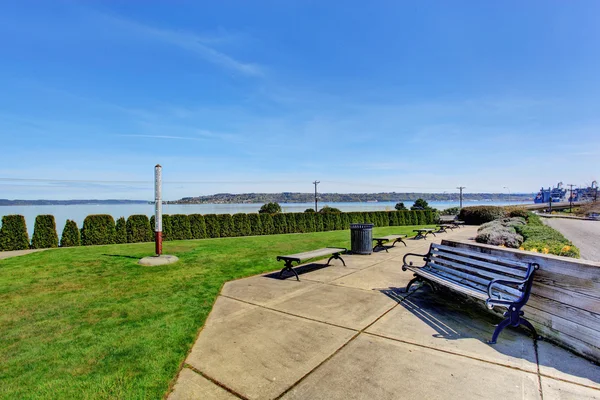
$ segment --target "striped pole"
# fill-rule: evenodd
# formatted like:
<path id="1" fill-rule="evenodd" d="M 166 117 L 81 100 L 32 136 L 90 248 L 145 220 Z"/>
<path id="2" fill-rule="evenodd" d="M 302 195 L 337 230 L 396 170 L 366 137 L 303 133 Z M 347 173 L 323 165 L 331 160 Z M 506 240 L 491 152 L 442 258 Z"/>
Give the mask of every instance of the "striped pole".
<path id="1" fill-rule="evenodd" d="M 158 163 L 155 167 L 155 251 L 157 256 L 160 256 L 162 253 L 162 189 L 162 167 Z"/>

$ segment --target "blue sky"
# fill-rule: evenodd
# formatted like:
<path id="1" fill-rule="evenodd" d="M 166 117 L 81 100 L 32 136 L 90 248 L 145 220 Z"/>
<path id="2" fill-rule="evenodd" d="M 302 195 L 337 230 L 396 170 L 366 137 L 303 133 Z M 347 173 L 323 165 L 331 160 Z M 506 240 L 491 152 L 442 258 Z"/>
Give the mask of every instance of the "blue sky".
<path id="1" fill-rule="evenodd" d="M 121 198 L 152 199 L 153 166 L 158 162 L 164 166 L 165 197 L 169 199 L 221 192 L 311 192 L 313 179 L 321 180 L 320 192 L 453 191 L 461 184 L 470 192 L 532 192 L 560 181 L 583 186 L 600 177 L 600 23 L 600 1 L 574 1 L 488 1 L 346 1 L 98 2 L 4 2 L 0 7 L 0 134 L 2 161 L 0 165 L 0 198 Z"/>

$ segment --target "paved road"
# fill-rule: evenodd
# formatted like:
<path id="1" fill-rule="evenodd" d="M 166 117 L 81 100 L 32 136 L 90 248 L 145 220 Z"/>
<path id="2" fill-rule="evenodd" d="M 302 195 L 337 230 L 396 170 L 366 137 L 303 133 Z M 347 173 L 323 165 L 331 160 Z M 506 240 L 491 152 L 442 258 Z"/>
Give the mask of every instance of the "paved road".
<path id="1" fill-rule="evenodd" d="M 551 219 L 543 219 L 546 224 L 559 231 L 567 238 L 573 242 L 581 250 L 581 258 L 587 260 L 600 262 L 600 221 L 575 220 L 559 218 L 553 218 Z"/>

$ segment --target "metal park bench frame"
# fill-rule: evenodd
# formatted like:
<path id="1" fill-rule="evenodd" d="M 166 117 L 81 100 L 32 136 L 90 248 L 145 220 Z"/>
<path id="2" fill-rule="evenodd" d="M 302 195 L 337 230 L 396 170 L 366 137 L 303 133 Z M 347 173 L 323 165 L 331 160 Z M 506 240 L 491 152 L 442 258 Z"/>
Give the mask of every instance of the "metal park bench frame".
<path id="1" fill-rule="evenodd" d="M 277 256 L 277 261 L 284 261 L 285 264 L 283 269 L 279 272 L 279 278 L 281 279 L 283 274 L 286 270 L 293 272 L 297 280 L 300 281 L 297 272 L 293 268 L 293 262 L 297 262 L 299 264 L 304 261 L 310 259 L 325 256 L 330 256 L 325 266 L 329 266 L 332 259 L 340 259 L 345 267 L 346 265 L 340 254 L 347 253 L 347 248 L 338 248 L 328 247 L 315 250 L 289 255 Z"/>
<path id="2" fill-rule="evenodd" d="M 502 330 L 508 326 L 516 327 L 522 325 L 528 328 L 536 339 L 538 337 L 535 328 L 523 317 L 524 313 L 520 310 L 528 301 L 533 281 L 534 272 L 539 268 L 539 264 L 516 261 L 466 249 L 437 244 L 431 244 L 428 254 L 420 254 L 408 253 L 404 256 L 402 270 L 408 270 L 414 273 L 414 278 L 408 284 L 406 288 L 407 293 L 413 283 L 422 282 L 428 285 L 435 291 L 435 285 L 444 286 L 456 291 L 484 301 L 487 307 L 491 309 L 495 306 L 503 307 L 507 309 L 504 315 L 505 319 L 497 326 L 489 343 L 494 344 Z M 414 266 L 412 262 L 407 263 L 407 257 L 419 257 L 426 263 L 421 266 Z"/>
<path id="3" fill-rule="evenodd" d="M 417 232 L 417 235 L 412 239 L 416 240 L 421 239 L 425 239 L 425 241 L 428 234 L 433 234 L 434 238 L 436 236 L 434 230 L 435 229 L 427 228 L 423 228 L 421 229 L 414 229 L 413 232 Z"/>
<path id="4" fill-rule="evenodd" d="M 448 228 L 449 229 L 453 230 L 457 227 L 456 226 L 452 224 L 448 224 L 440 223 L 442 224 L 437 224 L 438 230 L 434 232 L 437 233 L 447 233 Z"/>
<path id="5" fill-rule="evenodd" d="M 406 242 L 402 239 L 408 236 L 405 234 L 397 234 L 395 235 L 389 235 L 376 238 L 373 238 L 374 241 L 377 241 L 376 245 L 372 248 L 374 252 L 377 248 L 383 248 L 388 252 L 388 247 L 383 244 L 386 243 L 392 240 L 394 240 L 394 241 L 390 247 L 394 247 L 397 242 L 400 242 L 407 246 Z"/>

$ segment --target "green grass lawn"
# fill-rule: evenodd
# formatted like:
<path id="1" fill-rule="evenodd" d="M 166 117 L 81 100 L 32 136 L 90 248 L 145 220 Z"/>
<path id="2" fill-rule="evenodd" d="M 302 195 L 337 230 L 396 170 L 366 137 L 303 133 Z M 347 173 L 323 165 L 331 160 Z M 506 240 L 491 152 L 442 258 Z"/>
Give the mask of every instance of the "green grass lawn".
<path id="1" fill-rule="evenodd" d="M 116 399 L 161 398 L 165 394 L 205 320 L 223 284 L 230 280 L 282 268 L 275 260 L 275 256 L 330 246 L 349 247 L 349 230 L 317 233 L 165 242 L 163 252 L 180 257 L 179 263 L 157 267 L 143 267 L 136 264 L 139 258 L 153 254 L 154 243 L 69 248 L 46 251 L 0 261 L 0 398 L 14 399 L 35 398 L 97 398 Z M 374 234 L 411 233 L 415 226 L 375 228 Z"/>

